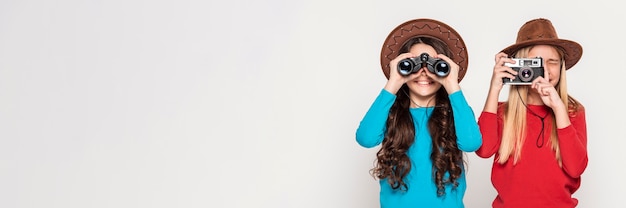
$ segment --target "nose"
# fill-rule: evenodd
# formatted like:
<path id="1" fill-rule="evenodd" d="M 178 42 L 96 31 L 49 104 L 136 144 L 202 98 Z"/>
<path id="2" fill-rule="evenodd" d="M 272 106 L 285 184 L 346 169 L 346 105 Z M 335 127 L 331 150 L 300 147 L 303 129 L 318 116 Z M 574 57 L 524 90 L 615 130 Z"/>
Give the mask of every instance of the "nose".
<path id="1" fill-rule="evenodd" d="M 425 66 L 421 68 L 420 68 L 418 72 L 416 73 L 419 73 L 421 75 L 426 75 L 426 73 L 427 67 Z"/>

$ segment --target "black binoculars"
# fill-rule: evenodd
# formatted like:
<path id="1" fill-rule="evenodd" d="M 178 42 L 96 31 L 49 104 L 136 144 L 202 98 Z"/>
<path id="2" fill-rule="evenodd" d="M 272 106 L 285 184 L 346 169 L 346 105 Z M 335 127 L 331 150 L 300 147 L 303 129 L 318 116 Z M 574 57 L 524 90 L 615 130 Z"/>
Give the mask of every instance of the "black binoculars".
<path id="1" fill-rule="evenodd" d="M 427 53 L 423 53 L 419 56 L 414 58 L 407 58 L 400 61 L 397 68 L 399 73 L 404 76 L 406 76 L 419 71 L 422 67 L 426 66 L 430 72 L 435 74 L 440 77 L 444 77 L 448 75 L 450 71 L 450 67 L 448 63 L 442 59 L 430 57 Z"/>

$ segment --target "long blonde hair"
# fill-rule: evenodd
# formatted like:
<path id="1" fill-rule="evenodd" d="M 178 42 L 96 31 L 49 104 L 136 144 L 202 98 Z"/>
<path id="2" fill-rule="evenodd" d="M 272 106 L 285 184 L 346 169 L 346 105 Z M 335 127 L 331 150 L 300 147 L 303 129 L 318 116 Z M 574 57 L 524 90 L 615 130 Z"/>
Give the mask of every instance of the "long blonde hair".
<path id="1" fill-rule="evenodd" d="M 526 85 L 511 85 L 509 91 L 508 100 L 505 104 L 504 109 L 504 117 L 503 133 L 499 151 L 499 157 L 496 159 L 498 163 L 503 164 L 507 162 L 509 158 L 513 155 L 515 165 L 521 158 L 522 153 L 521 151 L 526 138 L 526 121 L 527 109 L 525 105 L 527 102 L 528 93 L 530 86 Z M 560 96 L 562 101 L 570 113 L 576 110 L 578 102 L 568 95 L 567 88 L 566 71 L 564 58 L 564 51 L 557 47 L 555 47 L 559 53 L 561 61 L 560 68 L 560 74 L 559 81 L 555 87 Z M 556 123 L 554 113 L 550 111 L 549 115 L 552 119 L 552 130 L 550 134 L 550 144 L 551 148 L 555 153 L 555 157 L 561 167 L 562 164 L 558 137 L 556 131 Z M 518 51 L 514 57 L 528 57 L 529 52 L 533 46 L 529 46 Z M 570 108 L 571 103 L 575 108 Z"/>

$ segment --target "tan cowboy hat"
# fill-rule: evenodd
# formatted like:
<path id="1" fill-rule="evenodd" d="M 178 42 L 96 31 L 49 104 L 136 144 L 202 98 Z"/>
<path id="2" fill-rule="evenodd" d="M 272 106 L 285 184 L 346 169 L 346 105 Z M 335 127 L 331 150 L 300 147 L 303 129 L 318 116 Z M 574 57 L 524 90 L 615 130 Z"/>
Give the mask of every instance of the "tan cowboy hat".
<path id="1" fill-rule="evenodd" d="M 581 45 L 573 41 L 558 38 L 556 31 L 550 20 L 542 18 L 534 19 L 527 22 L 522 26 L 518 32 L 516 43 L 502 50 L 505 53 L 511 56 L 520 49 L 532 45 L 552 45 L 561 48 L 565 53 L 565 64 L 566 69 L 569 69 L 579 61 L 582 55 L 583 50 Z"/>
<path id="2" fill-rule="evenodd" d="M 467 70 L 468 62 L 468 53 L 464 42 L 460 35 L 451 27 L 446 24 L 436 20 L 430 19 L 413 19 L 401 24 L 391 31 L 384 42 L 381 53 L 381 65 L 383 72 L 388 80 L 390 69 L 389 62 L 398 56 L 400 48 L 409 40 L 415 37 L 423 36 L 437 39 L 445 43 L 452 52 L 452 56 L 450 58 L 461 68 L 458 75 L 459 83 L 464 76 Z M 393 70 L 397 69 L 394 65 Z"/>

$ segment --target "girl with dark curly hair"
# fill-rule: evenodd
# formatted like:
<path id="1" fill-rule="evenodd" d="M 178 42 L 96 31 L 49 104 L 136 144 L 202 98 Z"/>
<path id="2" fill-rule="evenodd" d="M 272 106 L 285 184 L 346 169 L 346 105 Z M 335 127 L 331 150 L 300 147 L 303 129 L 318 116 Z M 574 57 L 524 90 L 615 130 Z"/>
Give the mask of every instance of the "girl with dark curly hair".
<path id="1" fill-rule="evenodd" d="M 380 182 L 380 207 L 464 207 L 463 198 L 466 188 L 463 152 L 473 152 L 481 146 L 482 138 L 475 117 L 462 92 L 459 83 L 466 71 L 467 63 L 467 53 L 463 41 L 453 29 L 438 21 L 426 19 L 416 19 L 399 26 L 387 38 L 381 56 L 383 71 L 388 79 L 386 84 L 362 120 L 356 132 L 356 140 L 361 146 L 369 148 L 380 145 L 375 165 L 371 172 Z M 411 73 L 397 69 L 398 63 L 412 58 L 415 66 Z M 434 64 L 437 60 L 445 62 L 443 68 L 447 69 L 446 73 L 438 74 Z"/>

